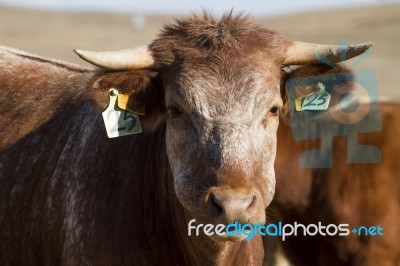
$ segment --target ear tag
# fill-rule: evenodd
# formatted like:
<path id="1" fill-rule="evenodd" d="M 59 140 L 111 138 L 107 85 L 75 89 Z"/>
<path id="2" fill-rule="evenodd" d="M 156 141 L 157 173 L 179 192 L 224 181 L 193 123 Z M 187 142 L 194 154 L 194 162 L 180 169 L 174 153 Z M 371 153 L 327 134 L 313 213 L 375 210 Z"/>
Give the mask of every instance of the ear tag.
<path id="1" fill-rule="evenodd" d="M 303 107 L 302 109 L 302 105 L 304 98 L 307 96 L 301 96 L 303 97 L 296 98 L 295 101 L 295 105 L 296 111 L 304 111 Z"/>
<path id="2" fill-rule="evenodd" d="M 117 103 L 119 108 L 137 114 L 144 116 L 145 114 L 145 109 L 144 105 L 137 102 L 133 99 L 129 99 L 129 95 L 125 94 L 118 94 Z"/>
<path id="3" fill-rule="evenodd" d="M 118 108 L 117 103 L 118 94 L 118 90 L 114 89 L 109 89 L 109 98 L 110 98 L 108 107 L 106 109 L 102 114 L 106 129 L 108 137 L 113 138 L 128 135 L 141 133 L 142 129 L 138 115 L 122 109 Z"/>
<path id="4" fill-rule="evenodd" d="M 322 83 L 318 83 L 319 88 L 319 92 L 314 92 L 302 97 L 300 97 L 295 100 L 296 110 L 299 111 L 309 110 L 316 111 L 323 111 L 328 109 L 331 97 L 329 93 L 325 91 L 325 87 Z"/>

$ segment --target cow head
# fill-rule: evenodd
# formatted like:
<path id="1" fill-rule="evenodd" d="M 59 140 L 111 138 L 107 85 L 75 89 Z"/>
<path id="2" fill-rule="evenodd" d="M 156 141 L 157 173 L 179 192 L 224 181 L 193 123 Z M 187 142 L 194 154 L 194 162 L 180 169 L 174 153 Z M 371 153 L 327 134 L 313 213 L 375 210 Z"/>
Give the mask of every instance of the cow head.
<path id="1" fill-rule="evenodd" d="M 98 53 L 85 51 L 76 51 L 83 59 L 103 68 L 115 71 L 146 69 L 154 72 L 150 78 L 158 86 L 148 86 L 147 90 L 161 90 L 157 97 L 163 98 L 155 103 L 164 106 L 147 106 L 147 110 L 158 109 L 157 116 L 166 123 L 166 142 L 167 152 L 174 179 L 175 191 L 177 198 L 188 213 L 199 221 L 213 224 L 238 222 L 243 223 L 265 223 L 265 210 L 273 198 L 275 187 L 274 163 L 277 143 L 277 130 L 280 110 L 284 104 L 281 87 L 283 76 L 282 66 L 294 64 L 310 64 L 318 62 L 316 55 L 317 51 L 326 56 L 333 62 L 341 61 L 339 47 L 290 41 L 271 31 L 262 28 L 254 23 L 247 17 L 229 14 L 218 20 L 207 14 L 199 16 L 195 15 L 165 27 L 159 38 L 148 46 L 123 51 Z M 370 45 L 347 46 L 346 60 L 365 51 Z"/>

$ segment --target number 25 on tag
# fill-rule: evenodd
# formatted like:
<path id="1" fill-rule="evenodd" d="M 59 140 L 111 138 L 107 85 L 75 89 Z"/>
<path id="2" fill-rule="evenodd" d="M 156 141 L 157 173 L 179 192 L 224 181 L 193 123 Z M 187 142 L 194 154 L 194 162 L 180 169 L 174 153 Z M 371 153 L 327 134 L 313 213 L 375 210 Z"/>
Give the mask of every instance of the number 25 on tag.
<path id="1" fill-rule="evenodd" d="M 301 108 L 304 110 L 327 110 L 329 106 L 330 98 L 330 94 L 323 90 L 318 92 L 312 93 L 304 97 Z"/>

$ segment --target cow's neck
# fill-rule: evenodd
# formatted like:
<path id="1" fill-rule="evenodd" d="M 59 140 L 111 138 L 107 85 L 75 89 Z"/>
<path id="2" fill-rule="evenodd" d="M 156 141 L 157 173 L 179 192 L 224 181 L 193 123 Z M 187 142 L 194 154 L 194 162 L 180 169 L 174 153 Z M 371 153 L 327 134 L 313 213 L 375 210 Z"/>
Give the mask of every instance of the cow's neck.
<path id="1" fill-rule="evenodd" d="M 261 265 L 263 260 L 263 247 L 261 237 L 254 237 L 251 241 L 231 242 L 217 242 L 212 240 L 206 236 L 198 236 L 196 237 L 191 237 L 189 241 L 191 245 L 187 248 L 194 250 L 191 258 L 190 258 L 192 266 L 194 261 L 198 265 L 238 265 L 239 263 L 242 265 Z"/>

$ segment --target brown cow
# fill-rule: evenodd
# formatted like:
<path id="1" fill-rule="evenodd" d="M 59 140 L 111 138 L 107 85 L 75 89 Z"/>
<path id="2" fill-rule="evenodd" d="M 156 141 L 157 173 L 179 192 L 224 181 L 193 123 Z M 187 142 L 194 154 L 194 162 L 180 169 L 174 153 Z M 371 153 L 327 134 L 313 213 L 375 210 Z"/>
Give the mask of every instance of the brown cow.
<path id="1" fill-rule="evenodd" d="M 398 156 L 400 152 L 400 142 L 398 138 L 400 130 L 400 124 L 396 121 L 400 120 L 400 104 L 388 102 L 384 103 L 372 103 L 370 108 L 380 109 L 382 125 L 382 130 L 368 133 L 354 133 L 358 135 L 358 145 L 371 145 L 380 149 L 381 155 L 381 163 L 348 163 L 347 158 L 352 155 L 348 153 L 349 138 L 344 136 L 338 136 L 333 139 L 333 163 L 332 168 L 299 168 L 299 159 L 302 152 L 312 149 L 321 149 L 321 143 L 319 139 L 314 140 L 294 141 L 288 124 L 282 123 L 278 130 L 278 140 L 276 164 L 276 193 L 271 206 L 270 217 L 274 222 L 312 224 L 349 224 L 349 230 L 363 226 L 379 226 L 383 228 L 383 236 L 374 236 L 356 235 L 351 232 L 349 236 L 305 236 L 288 237 L 282 243 L 283 251 L 294 265 L 384 265 L 391 266 L 400 265 L 400 247 L 399 243 L 400 233 L 400 160 Z M 323 125 L 315 129 L 329 133 Z M 372 120 L 368 123 L 378 123 Z M 306 118 L 303 123 L 308 123 Z M 268 241 L 274 240 L 268 237 Z"/>
<path id="2" fill-rule="evenodd" d="M 359 236 L 351 232 L 349 236 L 305 236 L 288 237 L 282 244 L 283 250 L 294 265 L 400 265 L 399 227 L 400 221 L 400 161 L 397 155 L 400 151 L 400 143 L 397 139 L 400 129 L 400 124 L 396 122 L 400 119 L 400 104 L 392 102 L 375 102 L 370 100 L 360 103 L 358 110 L 367 109 L 376 116 L 365 116 L 365 124 L 376 129 L 360 133 L 360 128 L 329 120 L 329 116 L 323 115 L 314 120 L 303 113 L 301 124 L 313 124 L 311 135 L 320 132 L 319 137 L 311 136 L 310 140 L 296 141 L 294 139 L 300 128 L 290 127 L 294 123 L 281 123 L 278 132 L 278 140 L 276 164 L 276 193 L 271 206 L 271 218 L 274 222 L 312 224 L 349 224 L 349 230 L 363 226 L 378 226 L 382 228 L 383 236 L 363 234 Z M 299 167 L 302 153 L 310 150 L 320 151 L 319 157 L 308 157 L 309 162 L 318 167 L 317 161 L 321 162 L 332 156 L 332 167 L 322 168 L 309 168 Z M 302 67 L 287 74 L 286 79 L 314 79 L 321 74 L 321 67 L 317 70 L 310 67 Z M 334 75 L 342 70 L 328 69 L 323 74 Z M 363 162 L 351 163 L 360 151 Z M 327 136 L 328 141 L 332 140 L 332 151 L 321 138 Z M 345 114 L 336 108 L 331 111 L 334 117 Z M 346 118 L 355 120 L 358 112 L 349 112 Z M 373 148 L 366 148 L 362 145 L 369 145 L 380 150 L 380 156 L 376 156 Z M 269 242 L 273 238 L 264 238 Z"/>
<path id="3" fill-rule="evenodd" d="M 84 51 L 75 52 L 101 69 L 87 69 L 5 48 L 0 49 L 1 121 L 0 142 L 0 263 L 4 265 L 204 265 L 260 265 L 264 256 L 260 235 L 247 242 L 240 235 L 188 236 L 187 223 L 194 218 L 198 223 L 225 224 L 234 223 L 265 223 L 265 210 L 274 195 L 275 182 L 274 167 L 279 111 L 282 107 L 281 86 L 283 65 L 317 63 L 316 52 L 322 53 L 335 63 L 367 51 L 371 44 L 347 46 L 345 59 L 339 55 L 340 47 L 293 42 L 257 25 L 245 16 L 228 14 L 218 20 L 207 14 L 195 15 L 166 26 L 159 37 L 147 47 L 114 52 L 99 53 Z M 107 139 L 100 113 L 107 105 L 109 88 L 115 88 L 145 107 L 146 115 L 140 117 L 144 133 L 130 137 Z"/>

